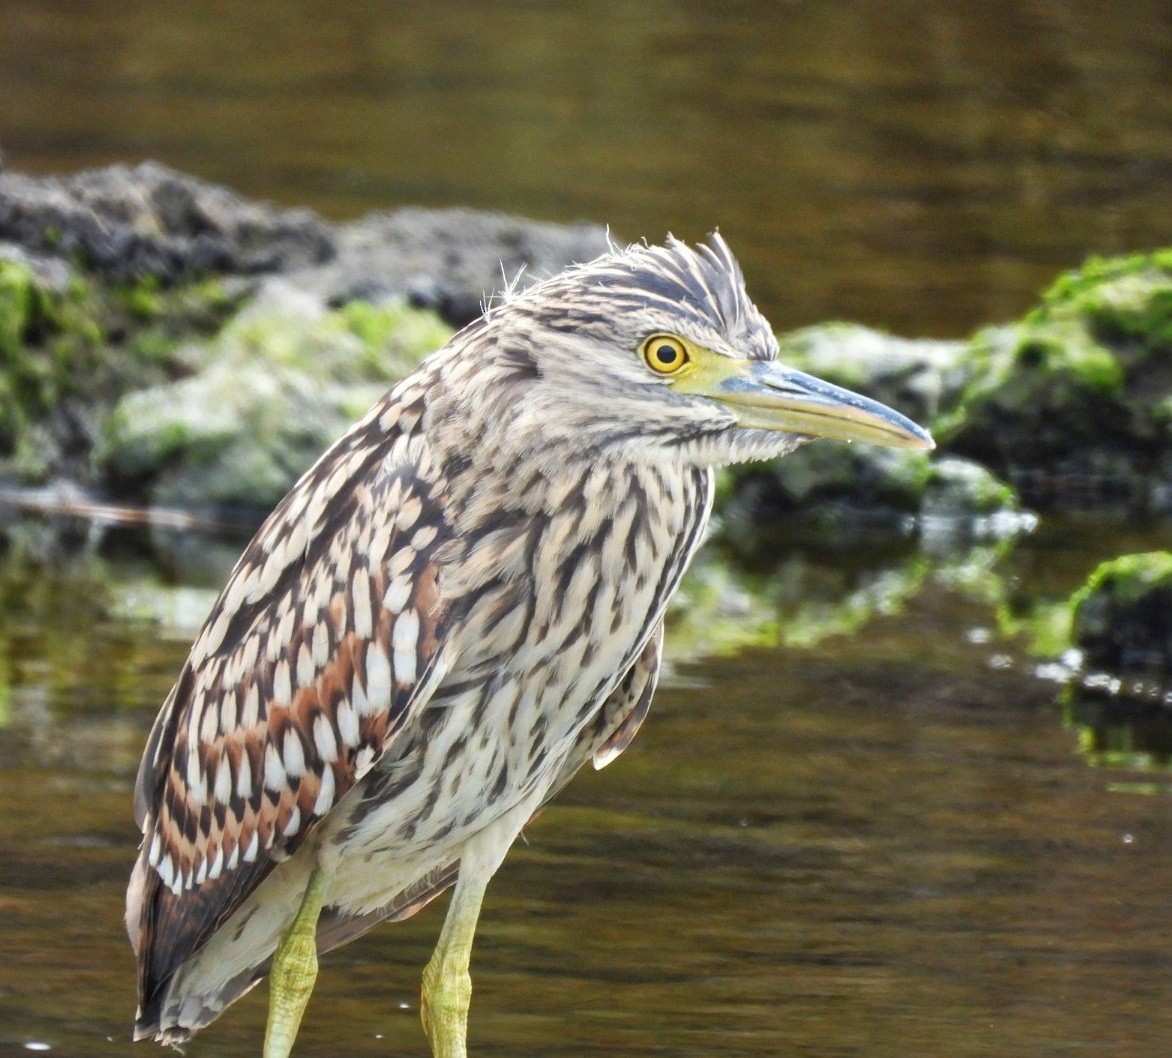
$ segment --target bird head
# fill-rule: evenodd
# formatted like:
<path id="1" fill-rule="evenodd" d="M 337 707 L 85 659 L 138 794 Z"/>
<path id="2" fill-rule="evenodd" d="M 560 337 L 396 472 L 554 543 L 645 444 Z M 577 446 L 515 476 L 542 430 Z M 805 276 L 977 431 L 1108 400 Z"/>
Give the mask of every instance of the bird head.
<path id="1" fill-rule="evenodd" d="M 600 458 L 675 460 L 695 465 L 718 465 L 779 455 L 814 437 L 924 450 L 935 446 L 928 432 L 887 406 L 781 364 L 774 332 L 748 296 L 739 265 L 719 233 L 705 243 L 695 249 L 672 237 L 664 246 L 637 245 L 612 252 L 518 292 L 504 295 L 469 332 L 466 341 L 478 346 L 497 383 L 480 388 L 478 408 L 471 412 L 488 432 L 502 432 L 555 454 L 570 450 Z"/>

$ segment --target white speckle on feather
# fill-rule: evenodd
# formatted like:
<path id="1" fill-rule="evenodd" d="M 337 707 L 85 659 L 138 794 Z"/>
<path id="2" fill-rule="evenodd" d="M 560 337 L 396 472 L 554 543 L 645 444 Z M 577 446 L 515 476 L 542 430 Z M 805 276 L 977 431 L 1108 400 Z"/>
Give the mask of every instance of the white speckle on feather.
<path id="1" fill-rule="evenodd" d="M 416 610 L 407 610 L 401 614 L 394 624 L 392 639 L 394 677 L 399 684 L 412 684 L 416 678 L 416 656 L 419 628 L 419 618 Z"/>
<path id="2" fill-rule="evenodd" d="M 370 711 L 381 711 L 390 705 L 391 698 L 391 669 L 387 654 L 380 643 L 371 643 L 366 655 L 366 687 Z"/>
<path id="3" fill-rule="evenodd" d="M 335 785 L 333 770 L 328 767 L 323 770 L 321 786 L 313 808 L 313 813 L 320 817 L 325 815 L 333 804 Z"/>
<path id="4" fill-rule="evenodd" d="M 305 762 L 303 746 L 300 738 L 295 730 L 288 728 L 285 733 L 282 753 L 285 775 L 291 778 L 301 777 L 305 772 Z"/>

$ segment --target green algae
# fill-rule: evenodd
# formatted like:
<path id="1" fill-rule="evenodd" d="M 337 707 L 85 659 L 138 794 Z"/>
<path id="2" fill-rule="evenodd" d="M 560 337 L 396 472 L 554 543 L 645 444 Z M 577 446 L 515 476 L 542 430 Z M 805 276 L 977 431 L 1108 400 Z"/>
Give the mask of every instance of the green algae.
<path id="1" fill-rule="evenodd" d="M 1162 688 L 1172 677 L 1172 551 L 1155 551 L 1120 556 L 1096 566 L 1084 585 L 1069 599 L 1072 641 L 1083 653 L 1087 668 Z"/>
<path id="2" fill-rule="evenodd" d="M 1074 611 L 1081 609 L 1095 596 L 1107 593 L 1120 603 L 1131 604 L 1138 602 L 1153 591 L 1172 587 L 1172 551 L 1155 551 L 1145 553 L 1124 555 L 1100 564 L 1090 575 L 1085 585 L 1071 597 L 1070 604 Z"/>
<path id="3" fill-rule="evenodd" d="M 1039 305 L 1017 323 L 980 330 L 970 341 L 971 375 L 954 408 L 934 424 L 946 447 L 982 462 L 1002 475 L 1034 469 L 1049 474 L 1082 474 L 1123 479 L 1160 474 L 1172 456 L 1172 409 L 1167 398 L 1172 380 L 1172 250 L 1107 259 L 1093 259 L 1058 278 L 1042 296 Z"/>
<path id="4" fill-rule="evenodd" d="M 64 282 L 50 281 L 19 260 L 0 259 L 0 469 L 27 483 L 41 482 L 56 474 L 92 480 L 92 444 L 109 407 L 125 393 L 188 370 L 176 354 L 176 348 L 193 334 L 216 328 L 236 303 L 219 282 L 207 281 L 161 292 L 148 281 L 136 286 L 105 288 L 78 274 L 69 274 Z"/>
<path id="5" fill-rule="evenodd" d="M 1172 352 L 1172 248 L 1113 258 L 1092 257 L 1079 269 L 1061 275 L 1042 296 L 1041 305 L 1026 317 L 1026 323 L 1041 324 L 1056 319 L 1082 319 L 1102 341 L 1113 345 L 1133 341 L 1149 351 L 1165 354 Z"/>
<path id="6" fill-rule="evenodd" d="M 155 504 L 187 506 L 241 506 L 260 510 L 274 505 L 320 454 L 394 382 L 445 341 L 451 332 L 434 314 L 399 303 L 376 305 L 355 302 L 327 311 L 310 302 L 293 299 L 275 305 L 255 302 L 232 319 L 217 335 L 187 353 L 198 369 L 189 376 L 124 395 L 107 420 L 97 458 L 123 491 L 144 492 Z"/>
<path id="7" fill-rule="evenodd" d="M 0 375 L 0 445 L 10 450 L 19 446 L 23 432 L 30 422 L 48 413 L 64 395 L 79 388 L 87 372 L 96 367 L 103 335 L 89 286 L 80 280 L 71 281 L 64 290 L 53 290 L 39 280 L 31 270 L 18 262 L 0 260 Z"/>

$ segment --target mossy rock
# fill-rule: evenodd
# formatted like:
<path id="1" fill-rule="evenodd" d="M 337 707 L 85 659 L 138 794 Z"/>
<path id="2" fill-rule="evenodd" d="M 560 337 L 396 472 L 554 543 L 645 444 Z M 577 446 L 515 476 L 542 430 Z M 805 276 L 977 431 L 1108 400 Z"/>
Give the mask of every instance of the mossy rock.
<path id="1" fill-rule="evenodd" d="M 920 504 L 920 514 L 942 518 L 968 519 L 1008 512 L 1017 512 L 1021 506 L 1013 488 L 980 464 L 956 457 L 946 456 L 933 459 L 929 464 L 928 474 Z"/>
<path id="2" fill-rule="evenodd" d="M 217 281 L 204 281 L 160 292 L 150 280 L 106 289 L 61 265 L 47 273 L 37 269 L 32 258 L 10 248 L 0 254 L 0 471 L 30 485 L 62 476 L 93 484 L 91 452 L 109 408 L 125 393 L 187 372 L 190 368 L 176 353 L 181 338 L 214 330 L 234 308 L 239 298 Z"/>
<path id="3" fill-rule="evenodd" d="M 450 330 L 433 314 L 397 302 L 383 305 L 355 302 L 327 311 L 314 298 L 275 288 L 235 317 L 214 339 L 189 353 L 200 369 L 190 377 L 127 394 L 118 404 L 108 420 L 98 458 L 117 492 L 164 506 L 269 508 L 275 504 L 316 458 L 394 382 L 450 337 Z"/>
<path id="4" fill-rule="evenodd" d="M 62 290 L 52 287 L 21 261 L 0 257 L 0 465 L 26 480 L 43 480 L 54 460 L 54 449 L 77 439 L 76 434 L 85 432 L 84 415 L 72 423 L 74 437 L 60 436 L 55 446 L 46 425 L 67 399 L 75 397 L 87 386 L 104 377 L 104 334 L 96 301 L 87 283 L 74 278 Z"/>
<path id="5" fill-rule="evenodd" d="M 718 500 L 725 536 L 747 555 L 771 547 L 781 539 L 831 531 L 846 541 L 858 535 L 905 536 L 922 516 L 964 523 L 999 513 L 1018 511 L 1019 504 L 1014 490 L 980 465 L 955 457 L 938 458 L 922 452 L 816 440 L 785 457 L 766 463 L 733 467 L 723 478 Z"/>
<path id="6" fill-rule="evenodd" d="M 1124 503 L 1131 494 L 1147 495 L 1140 482 L 1154 480 L 1172 465 L 1172 250 L 1107 260 L 1093 259 L 1079 270 L 1062 276 L 1043 296 L 1040 305 L 1019 323 L 980 331 L 970 342 L 971 374 L 956 411 L 937 422 L 938 437 L 951 452 L 968 456 L 1032 490 L 1026 497 L 1029 502 L 1062 502 L 1061 482 L 1093 480 L 1120 486 L 1106 499 Z"/>
<path id="7" fill-rule="evenodd" d="M 963 341 L 930 340 L 901 338 L 857 324 L 834 322 L 808 327 L 779 336 L 779 359 L 784 363 L 887 404 L 925 426 L 930 426 L 938 417 L 953 410 L 973 371 L 968 356 L 968 344 Z"/>
<path id="8" fill-rule="evenodd" d="M 852 512 L 886 512 L 895 516 L 918 512 L 931 471 L 926 454 L 817 440 L 782 458 L 763 464 L 746 464 L 731 468 L 724 515 L 733 534 L 739 524 L 754 532 L 797 520 L 849 518 Z"/>
<path id="9" fill-rule="evenodd" d="M 1083 653 L 1085 667 L 1119 676 L 1165 681 L 1172 676 L 1172 552 L 1161 551 L 1123 556 L 1102 564 L 1092 573 L 1086 584 L 1071 599 L 1073 642 Z"/>

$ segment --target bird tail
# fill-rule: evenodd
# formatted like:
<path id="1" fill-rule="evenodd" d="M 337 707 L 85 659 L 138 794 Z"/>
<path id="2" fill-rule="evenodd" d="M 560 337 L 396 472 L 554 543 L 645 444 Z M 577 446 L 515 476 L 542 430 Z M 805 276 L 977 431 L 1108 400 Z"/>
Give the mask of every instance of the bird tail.
<path id="1" fill-rule="evenodd" d="M 229 1006 L 268 975 L 274 951 L 290 920 L 280 910 L 296 903 L 281 896 L 304 890 L 305 878 L 290 869 L 296 866 L 296 860 L 285 863 L 283 877 L 274 877 L 251 896 L 202 948 L 194 953 L 172 973 L 151 977 L 144 984 L 135 1023 L 134 1040 L 152 1038 L 163 1044 L 182 1043 L 218 1017 Z M 363 914 L 349 915 L 327 906 L 318 922 L 317 938 L 319 955 L 352 941 L 382 921 L 408 918 L 454 883 L 459 864 L 450 864 L 428 876 L 387 905 Z M 289 888 L 285 894 L 265 890 L 270 883 Z"/>

